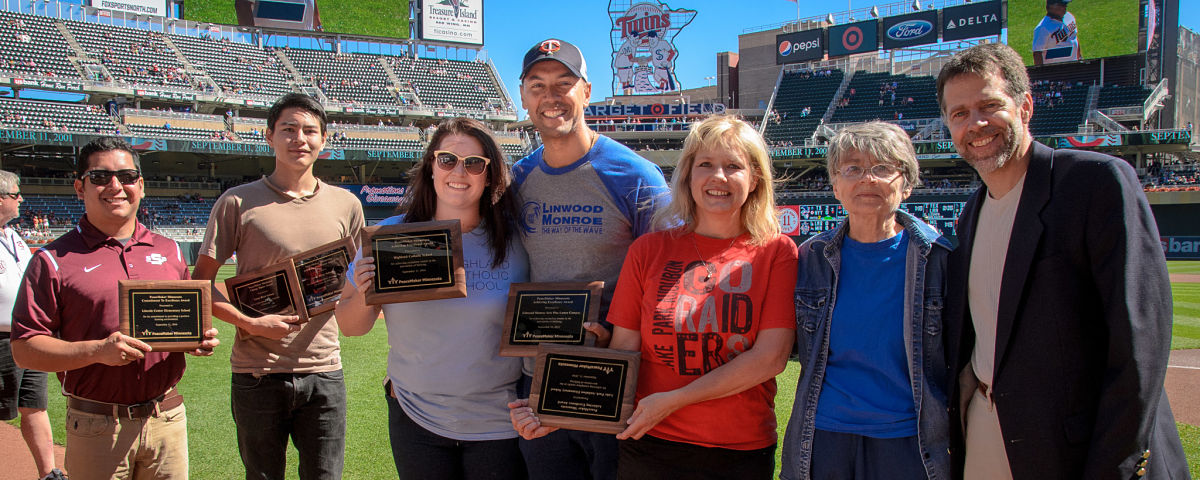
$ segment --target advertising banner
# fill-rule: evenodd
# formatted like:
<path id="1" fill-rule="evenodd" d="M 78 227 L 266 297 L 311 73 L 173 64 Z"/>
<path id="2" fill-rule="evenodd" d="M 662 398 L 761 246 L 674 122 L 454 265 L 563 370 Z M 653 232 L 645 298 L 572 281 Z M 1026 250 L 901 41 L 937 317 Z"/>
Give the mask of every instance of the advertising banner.
<path id="1" fill-rule="evenodd" d="M 820 29 L 808 30 L 778 35 L 776 37 L 776 64 L 778 65 L 818 60 L 824 56 L 824 30 Z"/>
<path id="2" fill-rule="evenodd" d="M 942 10 L 942 41 L 949 41 L 996 35 L 1001 33 L 1001 1 L 989 1 L 946 8 Z"/>
<path id="3" fill-rule="evenodd" d="M 781 233 L 785 235 L 792 236 L 799 235 L 799 207 L 796 205 L 782 205 L 777 207 L 777 216 L 781 229 Z"/>
<path id="4" fill-rule="evenodd" d="M 828 29 L 829 39 L 829 53 L 831 57 L 862 53 L 878 50 L 878 21 L 873 19 L 866 21 L 834 26 Z"/>
<path id="5" fill-rule="evenodd" d="M 883 18 L 883 48 L 888 49 L 902 48 L 919 45 L 938 43 L 938 11 L 931 10 L 905 15 Z"/>
<path id="6" fill-rule="evenodd" d="M 94 0 L 90 3 L 93 7 L 142 15 L 147 15 L 164 17 L 167 16 L 166 4 L 165 0 Z"/>
<path id="7" fill-rule="evenodd" d="M 1200 260 L 1200 237 L 1190 236 L 1165 236 L 1160 238 L 1161 244 L 1164 252 L 1168 260 L 1178 260 L 1183 259 Z"/>
<path id="8" fill-rule="evenodd" d="M 484 16 L 482 0 L 472 0 L 468 2 L 460 0 L 420 0 L 422 6 L 420 16 L 421 38 L 428 40 L 433 40 L 480 45 L 484 44 L 484 33 L 483 24 Z"/>

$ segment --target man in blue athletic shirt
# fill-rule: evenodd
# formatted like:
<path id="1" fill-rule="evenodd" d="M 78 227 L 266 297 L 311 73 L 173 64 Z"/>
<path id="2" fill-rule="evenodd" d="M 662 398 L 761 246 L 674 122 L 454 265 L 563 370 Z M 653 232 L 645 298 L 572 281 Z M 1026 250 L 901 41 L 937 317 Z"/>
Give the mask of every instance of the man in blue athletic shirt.
<path id="1" fill-rule="evenodd" d="M 589 330 L 609 329 L 605 318 L 612 292 L 627 250 L 634 239 L 650 230 L 650 220 L 657 206 L 665 204 L 668 188 L 660 168 L 618 143 L 595 132 L 585 124 L 584 110 L 592 94 L 584 60 L 579 48 L 561 39 L 548 39 L 532 47 L 523 58 L 521 101 L 544 144 L 514 166 L 514 186 L 522 202 L 520 223 L 525 234 L 523 240 L 529 255 L 531 282 L 576 282 L 602 280 L 605 284 L 600 316 L 602 325 L 588 325 Z M 519 441 L 532 479 L 616 479 L 617 441 L 613 435 L 561 429 L 538 439 Z M 532 376 L 532 358 L 525 359 L 525 375 Z M 528 396 L 527 384 L 520 396 Z"/>

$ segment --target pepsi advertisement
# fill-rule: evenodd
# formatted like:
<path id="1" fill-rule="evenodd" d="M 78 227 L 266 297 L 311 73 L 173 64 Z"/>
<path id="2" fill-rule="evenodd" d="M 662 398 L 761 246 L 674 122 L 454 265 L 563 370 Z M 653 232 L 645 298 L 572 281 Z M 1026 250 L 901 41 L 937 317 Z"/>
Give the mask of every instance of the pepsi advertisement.
<path id="1" fill-rule="evenodd" d="M 866 21 L 830 27 L 828 31 L 829 35 L 829 53 L 830 57 L 863 53 L 878 50 L 878 21 L 873 19 Z"/>
<path id="2" fill-rule="evenodd" d="M 999 1 L 989 1 L 991 2 L 974 3 L 942 9 L 942 41 L 949 41 L 996 35 L 1001 34 L 1001 6 Z"/>
<path id="3" fill-rule="evenodd" d="M 821 59 L 824 55 L 823 32 L 822 28 L 797 32 L 776 35 L 776 64 L 780 65 Z"/>
<path id="4" fill-rule="evenodd" d="M 905 15 L 883 18 L 883 48 L 888 49 L 894 49 L 927 44 L 938 43 L 938 11 L 931 10 Z"/>

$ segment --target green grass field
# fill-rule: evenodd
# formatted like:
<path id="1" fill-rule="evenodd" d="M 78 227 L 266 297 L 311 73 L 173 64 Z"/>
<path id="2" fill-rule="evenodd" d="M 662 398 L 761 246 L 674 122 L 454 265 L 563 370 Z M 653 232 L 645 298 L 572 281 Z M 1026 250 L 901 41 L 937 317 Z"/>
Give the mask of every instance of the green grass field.
<path id="1" fill-rule="evenodd" d="M 317 0 L 324 31 L 331 33 L 343 33 L 404 39 L 409 37 L 409 3 L 404 0 Z M 209 22 L 230 25 L 238 25 L 233 0 L 187 0 L 184 7 L 184 19 L 202 22 Z"/>
<path id="2" fill-rule="evenodd" d="M 393 479 L 396 475 L 391 457 L 387 430 L 387 414 L 381 384 L 385 371 L 387 340 L 384 325 L 381 321 L 366 337 L 342 337 L 342 356 L 348 393 L 348 415 L 345 477 L 349 479 Z M 229 407 L 230 372 L 228 359 L 234 330 L 225 322 L 215 321 L 223 344 L 212 357 L 188 357 L 188 369 L 179 387 L 187 399 L 190 455 L 192 476 L 199 479 L 235 479 L 244 475 L 238 454 L 235 431 Z M 1174 288 L 1176 318 L 1173 348 L 1200 348 L 1200 284 L 1175 283 Z M 786 370 L 777 379 L 779 388 L 776 400 L 780 440 L 789 417 L 800 367 L 799 362 L 790 362 Z M 1200 426 L 1179 424 L 1192 475 L 1200 479 Z M 62 428 L 65 411 L 65 397 L 52 394 L 49 410 L 56 440 L 60 445 L 66 440 Z M 1172 273 L 1200 273 L 1200 262 L 1169 262 Z M 289 451 L 289 479 L 297 478 L 295 451 Z M 233 267 L 222 267 L 218 281 L 233 275 Z"/>
<path id="3" fill-rule="evenodd" d="M 1075 16 L 1079 34 L 1079 43 L 1083 58 L 1088 59 L 1136 53 L 1138 49 L 1137 38 L 1139 23 L 1139 2 L 1135 0 L 1078 0 L 1070 3 L 1068 11 Z M 1031 49 L 1034 29 L 1046 14 L 1044 0 L 1009 0 L 1008 5 L 1008 44 L 1021 54 L 1027 66 L 1034 64 Z"/>

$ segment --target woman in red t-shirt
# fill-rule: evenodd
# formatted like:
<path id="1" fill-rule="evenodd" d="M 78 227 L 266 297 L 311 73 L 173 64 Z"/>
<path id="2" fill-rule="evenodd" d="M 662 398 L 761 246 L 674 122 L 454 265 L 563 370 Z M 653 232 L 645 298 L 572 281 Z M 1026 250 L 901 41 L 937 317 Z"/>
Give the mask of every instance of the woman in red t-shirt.
<path id="1" fill-rule="evenodd" d="M 636 408 L 625 431 L 616 436 L 621 440 L 618 475 L 621 479 L 654 478 L 771 478 L 774 473 L 774 453 L 777 440 L 774 408 L 775 376 L 784 369 L 794 341 L 795 309 L 792 299 L 798 258 L 794 242 L 781 234 L 776 217 L 769 156 L 761 136 L 748 124 L 731 116 L 714 116 L 693 127 L 685 142 L 681 159 L 672 177 L 672 203 L 655 213 L 656 226 L 674 226 L 640 237 L 632 244 L 619 277 L 607 318 L 614 326 L 609 348 L 641 351 Z M 513 410 L 514 427 L 528 439 L 548 432 L 525 406 Z"/>

